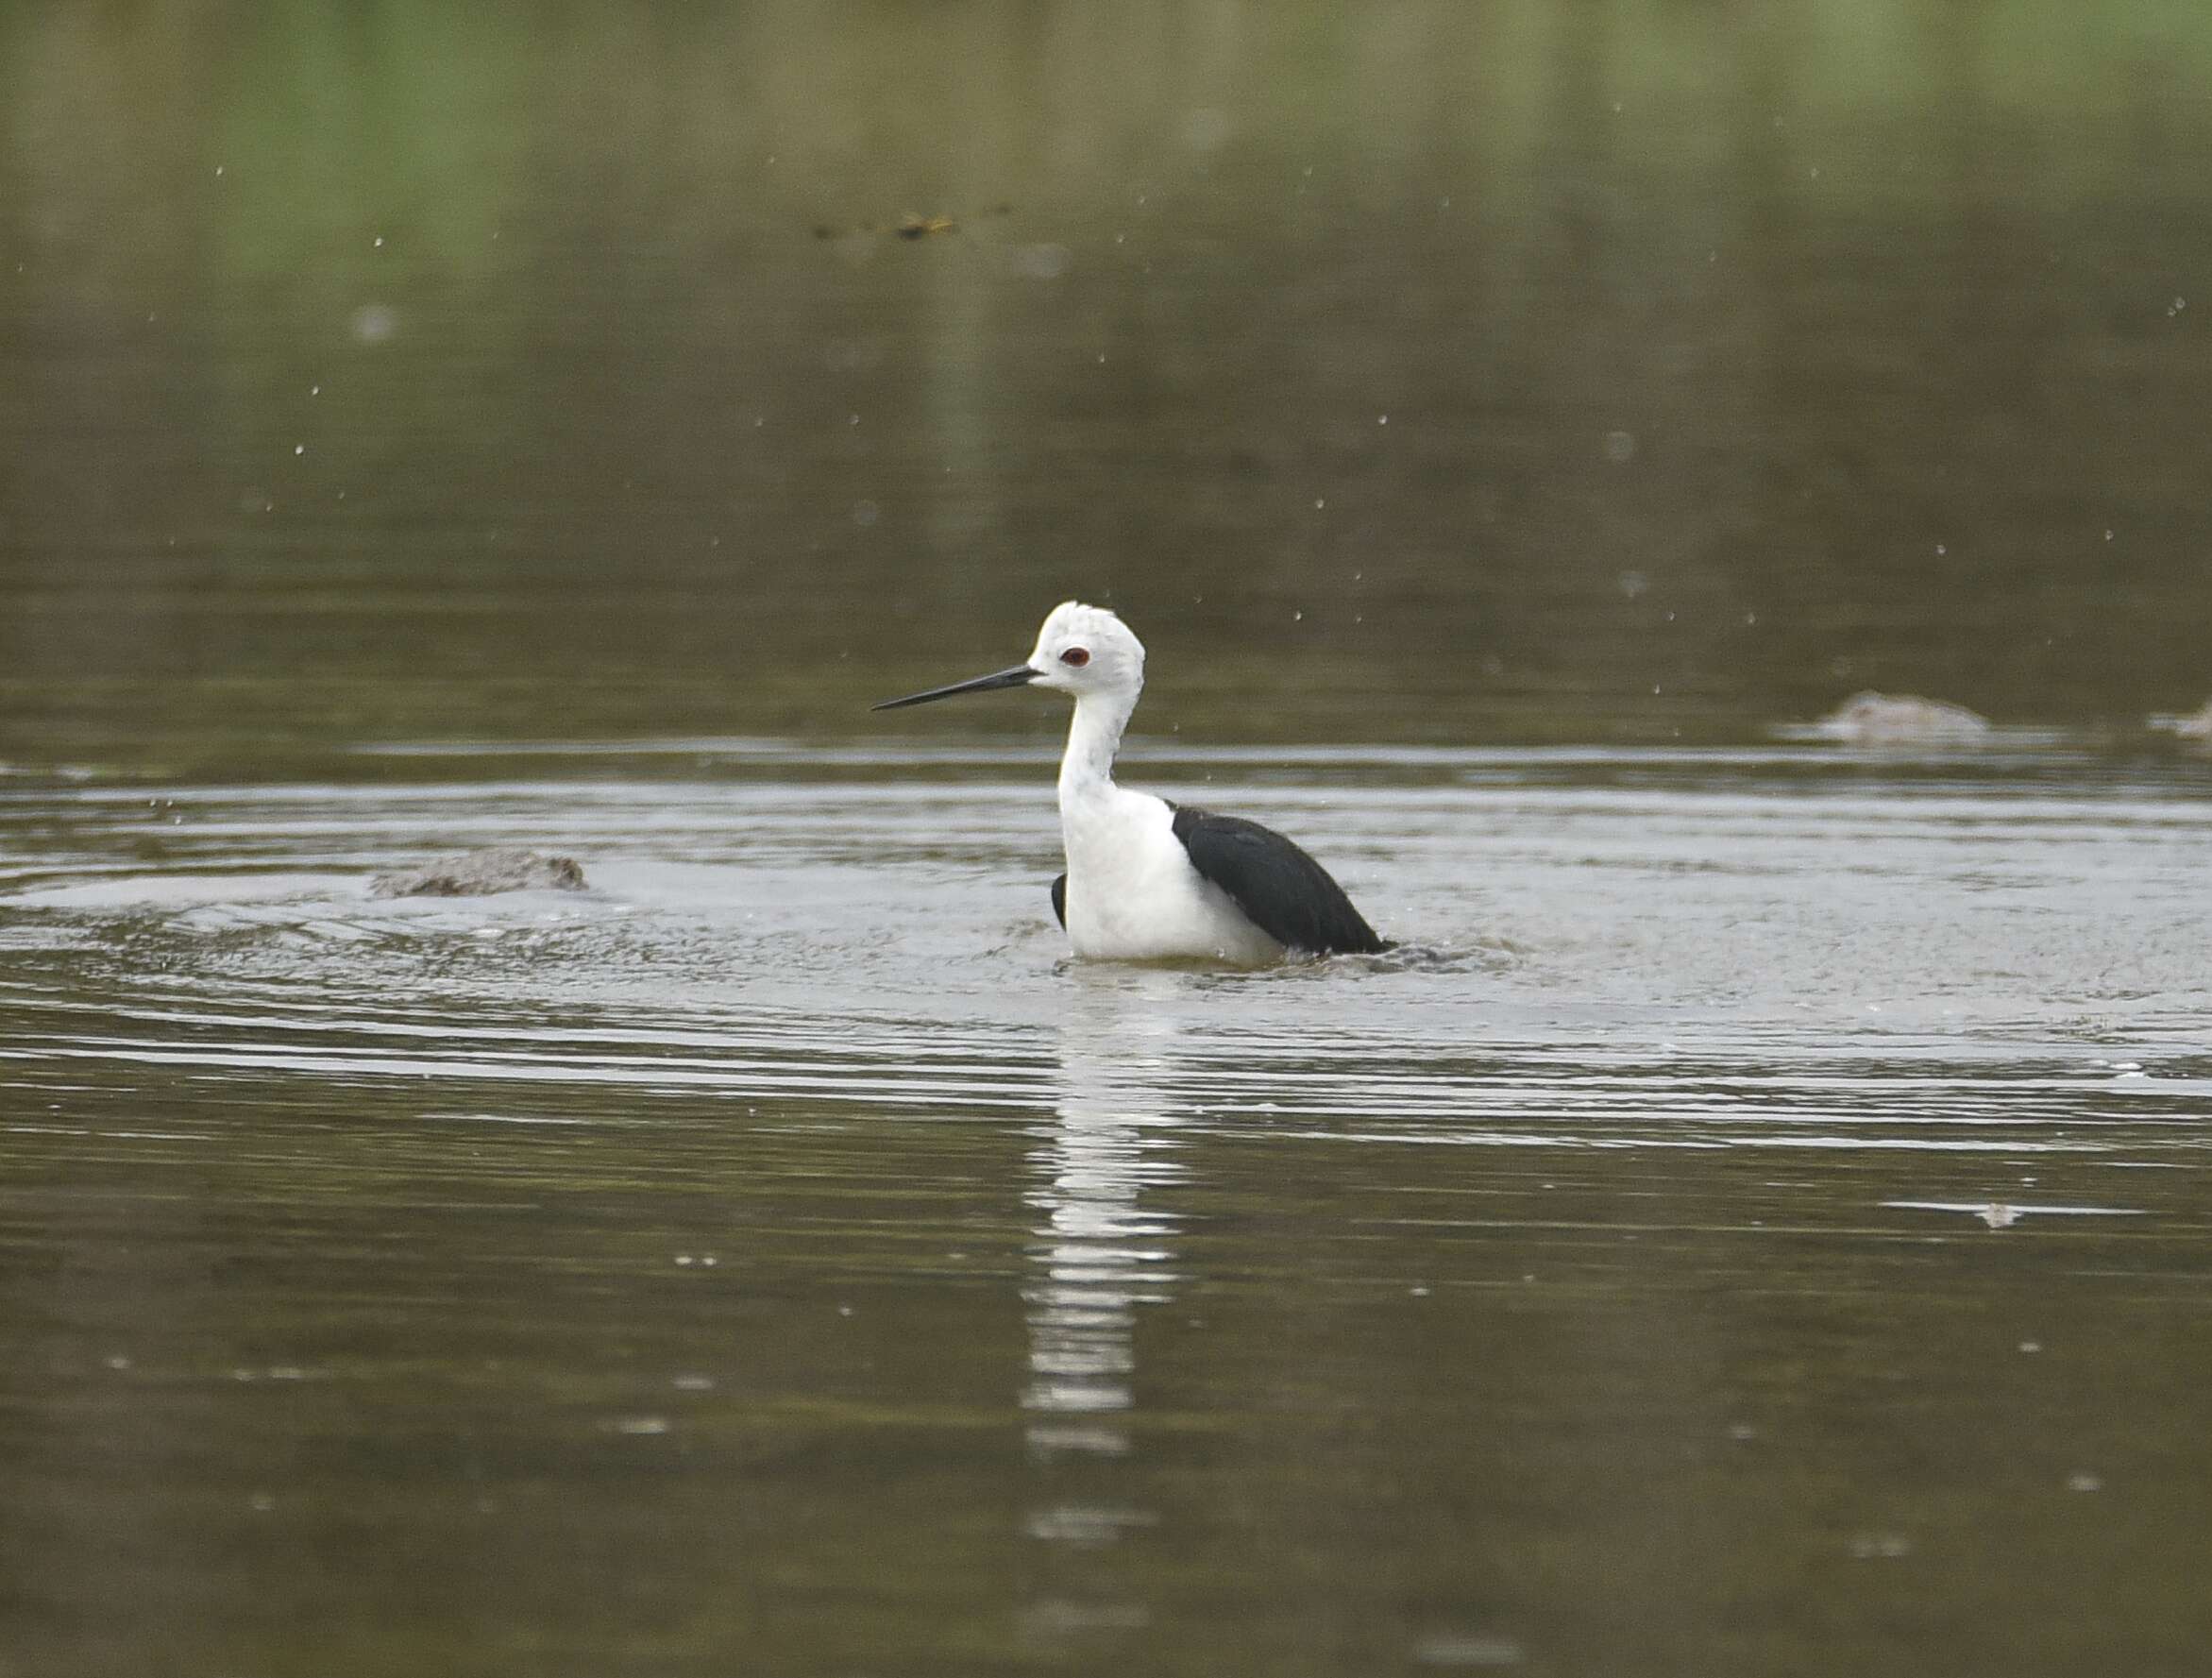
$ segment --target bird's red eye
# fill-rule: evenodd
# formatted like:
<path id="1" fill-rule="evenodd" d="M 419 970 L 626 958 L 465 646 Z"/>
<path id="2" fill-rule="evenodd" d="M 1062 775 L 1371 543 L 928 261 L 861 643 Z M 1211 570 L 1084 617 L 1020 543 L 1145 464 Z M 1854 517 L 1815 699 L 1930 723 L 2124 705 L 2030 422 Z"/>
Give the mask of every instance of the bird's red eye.
<path id="1" fill-rule="evenodd" d="M 1090 655 L 1087 649 L 1079 647 L 1066 649 L 1060 655 L 1061 662 L 1071 667 L 1081 668 L 1089 663 Z"/>

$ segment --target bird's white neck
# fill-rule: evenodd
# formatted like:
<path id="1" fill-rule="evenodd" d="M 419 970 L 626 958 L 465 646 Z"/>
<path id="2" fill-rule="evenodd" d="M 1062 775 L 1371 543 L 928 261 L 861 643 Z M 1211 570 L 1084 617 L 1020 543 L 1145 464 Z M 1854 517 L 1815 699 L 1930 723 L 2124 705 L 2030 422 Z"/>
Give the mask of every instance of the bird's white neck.
<path id="1" fill-rule="evenodd" d="M 1077 698 L 1058 782 L 1062 805 L 1089 794 L 1113 789 L 1112 767 L 1122 735 L 1134 708 L 1137 695 L 1133 693 L 1088 693 Z"/>

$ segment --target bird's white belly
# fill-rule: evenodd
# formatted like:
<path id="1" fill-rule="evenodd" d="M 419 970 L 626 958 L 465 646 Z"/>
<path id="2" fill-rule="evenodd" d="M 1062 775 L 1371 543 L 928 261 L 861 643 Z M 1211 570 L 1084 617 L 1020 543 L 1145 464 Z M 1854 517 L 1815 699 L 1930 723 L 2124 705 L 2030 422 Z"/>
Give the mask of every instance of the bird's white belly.
<path id="1" fill-rule="evenodd" d="M 1256 926 L 1221 890 L 1198 875 L 1172 827 L 1172 813 L 1162 800 L 1112 788 L 1104 795 L 1063 801 L 1063 828 L 1068 866 L 1066 928 L 1076 956 L 1092 959 L 1215 959 L 1249 965 L 1279 959 L 1283 948 Z"/>

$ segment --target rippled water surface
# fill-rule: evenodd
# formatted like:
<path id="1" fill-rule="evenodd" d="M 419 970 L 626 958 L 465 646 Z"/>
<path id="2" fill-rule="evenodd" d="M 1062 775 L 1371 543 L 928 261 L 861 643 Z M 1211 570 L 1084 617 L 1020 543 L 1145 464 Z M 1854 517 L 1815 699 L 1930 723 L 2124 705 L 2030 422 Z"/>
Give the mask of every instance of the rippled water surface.
<path id="1" fill-rule="evenodd" d="M 1407 950 L 1252 975 L 1069 965 L 1049 917 L 1050 760 L 1027 749 L 811 751 L 705 738 L 608 748 L 369 749 L 346 781 L 230 786 L 19 777 L 0 790 L 6 1372 L 12 1491 L 2 1517 L 19 1670 L 2191 1670 L 2204 1620 L 2212 1076 L 2202 770 L 2058 754 L 1920 763 L 1815 752 L 1139 752 L 1148 783 L 1251 812 L 1302 834 Z M 371 900 L 370 873 L 446 848 L 503 842 L 571 851 L 592 889 L 471 900 Z"/>

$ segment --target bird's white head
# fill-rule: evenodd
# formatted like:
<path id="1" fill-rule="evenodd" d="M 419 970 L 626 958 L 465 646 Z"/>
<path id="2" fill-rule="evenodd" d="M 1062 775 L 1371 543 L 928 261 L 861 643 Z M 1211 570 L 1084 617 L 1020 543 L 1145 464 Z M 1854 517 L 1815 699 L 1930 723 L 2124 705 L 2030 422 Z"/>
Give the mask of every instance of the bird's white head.
<path id="1" fill-rule="evenodd" d="M 1055 607 L 1045 619 L 1027 665 L 1036 672 L 1032 685 L 1068 692 L 1079 698 L 1089 694 L 1134 696 L 1142 687 L 1145 657 L 1144 646 L 1113 611 L 1069 601 Z"/>
<path id="2" fill-rule="evenodd" d="M 1089 698 L 1104 700 L 1118 720 L 1111 725 L 1117 734 L 1142 686 L 1145 654 L 1142 645 L 1113 611 L 1067 601 L 1053 610 L 1042 625 L 1029 661 L 1005 670 L 879 703 L 874 710 L 899 708 L 963 694 L 1015 686 L 1037 686 L 1069 693 L 1079 701 Z M 1095 705 L 1087 714 L 1104 715 Z"/>

